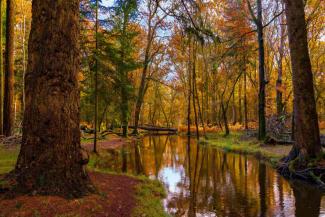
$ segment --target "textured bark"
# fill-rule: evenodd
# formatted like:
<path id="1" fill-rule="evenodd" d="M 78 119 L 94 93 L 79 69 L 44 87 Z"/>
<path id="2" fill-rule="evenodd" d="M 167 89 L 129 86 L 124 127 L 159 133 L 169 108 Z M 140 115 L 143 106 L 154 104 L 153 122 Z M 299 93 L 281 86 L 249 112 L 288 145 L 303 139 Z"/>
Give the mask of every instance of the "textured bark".
<path id="1" fill-rule="evenodd" d="M 4 134 L 3 133 L 3 95 L 4 85 L 3 78 L 4 80 L 3 67 L 3 54 L 2 37 L 3 33 L 2 22 L 2 16 L 0 16 L 0 52 L 0 135 Z M 2 14 L 3 2 L 4 1 L 0 0 L 0 14 Z"/>
<path id="2" fill-rule="evenodd" d="M 3 127 L 4 135 L 8 137 L 12 135 L 13 128 L 14 122 L 14 24 L 15 6 L 13 0 L 7 0 L 7 8 L 6 15 L 7 13 L 6 34 L 6 43 L 5 62 L 5 66 L 4 95 L 3 119 Z"/>
<path id="3" fill-rule="evenodd" d="M 320 137 L 317 113 L 316 110 L 315 96 L 313 86 L 313 78 L 310 59 L 308 49 L 306 24 L 305 19 L 304 5 L 302 0 L 285 0 L 286 9 L 285 10 L 287 19 L 289 40 L 293 79 L 294 105 L 294 149 L 299 150 L 299 156 L 305 158 L 312 157 L 316 157 L 321 151 Z"/>
<path id="4" fill-rule="evenodd" d="M 50 194 L 66 196 L 81 196 L 94 190 L 83 166 L 89 161 L 85 158 L 86 153 L 81 150 L 80 142 L 79 117 L 79 90 L 77 76 L 79 69 L 79 47 L 78 43 L 79 31 L 79 0 L 62 1 L 58 0 L 34 0 L 32 6 L 33 15 L 31 33 L 29 41 L 29 58 L 25 82 L 26 106 L 23 123 L 23 135 L 22 144 L 15 171 L 17 183 L 17 190 L 25 193 L 34 192 L 38 194 Z"/>

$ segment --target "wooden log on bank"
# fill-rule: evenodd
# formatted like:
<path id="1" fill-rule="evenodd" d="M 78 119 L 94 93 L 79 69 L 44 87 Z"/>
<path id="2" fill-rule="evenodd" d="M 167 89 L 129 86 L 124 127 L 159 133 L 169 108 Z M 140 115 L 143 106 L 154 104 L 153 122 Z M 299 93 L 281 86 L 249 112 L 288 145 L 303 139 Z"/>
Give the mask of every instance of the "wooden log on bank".
<path id="1" fill-rule="evenodd" d="M 277 137 L 269 135 L 266 140 L 266 143 L 269 144 L 279 144 L 288 145 L 293 143 L 292 139 L 291 138 L 291 133 L 284 133 L 277 136 Z M 325 146 L 325 135 L 320 135 L 321 144 L 324 148 Z"/>
<path id="2" fill-rule="evenodd" d="M 138 129 L 154 132 L 166 132 L 176 134 L 178 130 L 175 128 L 157 127 L 159 126 L 138 126 Z M 129 128 L 134 129 L 136 128 L 133 126 L 129 126 Z"/>

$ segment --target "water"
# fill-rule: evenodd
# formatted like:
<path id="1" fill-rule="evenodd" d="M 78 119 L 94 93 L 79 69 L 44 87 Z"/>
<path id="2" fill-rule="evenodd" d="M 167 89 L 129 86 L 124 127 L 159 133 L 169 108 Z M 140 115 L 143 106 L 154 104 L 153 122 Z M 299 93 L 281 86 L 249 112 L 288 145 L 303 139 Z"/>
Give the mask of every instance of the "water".
<path id="1" fill-rule="evenodd" d="M 138 142 L 124 147 L 119 151 L 110 151 L 109 167 L 114 170 L 137 174 L 143 174 L 151 178 L 160 180 L 164 185 L 167 191 L 167 196 L 163 203 L 167 212 L 174 216 L 204 217 L 225 216 L 231 217 L 272 216 L 291 216 L 304 217 L 325 216 L 325 199 L 318 190 L 299 182 L 289 182 L 280 176 L 269 166 L 251 156 L 227 153 L 207 145 L 197 145 L 195 140 L 189 140 L 185 137 L 165 136 L 148 137 L 143 138 L 143 142 Z"/>

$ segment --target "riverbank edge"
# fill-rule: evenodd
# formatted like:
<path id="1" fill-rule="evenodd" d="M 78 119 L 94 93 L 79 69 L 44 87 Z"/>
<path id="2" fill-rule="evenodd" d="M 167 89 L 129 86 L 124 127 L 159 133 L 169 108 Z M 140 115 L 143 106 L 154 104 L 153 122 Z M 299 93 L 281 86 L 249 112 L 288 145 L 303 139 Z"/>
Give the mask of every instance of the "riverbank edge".
<path id="1" fill-rule="evenodd" d="M 137 181 L 138 183 L 135 188 L 134 199 L 136 204 L 132 211 L 131 217 L 147 216 L 154 217 L 170 217 L 164 209 L 162 200 L 166 197 L 166 191 L 162 183 L 156 180 L 151 180 L 150 178 L 143 176 L 135 176 L 130 174 L 126 174 L 113 172 L 108 170 L 95 168 L 91 161 L 87 167 L 88 172 L 96 172 L 104 174 L 108 174 L 121 177 L 126 176 L 131 178 Z M 0 178 L 13 169 L 18 156 L 20 145 L 16 145 L 8 149 L 0 146 L 0 158 L 4 166 L 4 171 L 0 171 Z M 97 154 L 90 154 L 90 158 L 92 159 L 96 158 Z M 135 140 L 141 140 L 143 136 L 138 136 Z M 124 139 L 126 143 L 131 141 L 128 139 Z M 0 183 L 0 185 L 4 183 Z"/>
<path id="2" fill-rule="evenodd" d="M 249 138 L 241 139 L 241 136 L 244 136 L 243 132 L 238 131 L 233 133 L 228 136 L 224 136 L 224 135 L 220 133 L 216 133 L 208 134 L 206 139 L 198 141 L 203 144 L 207 144 L 211 146 L 219 149 L 225 152 L 230 152 L 245 155 L 253 155 L 256 159 L 261 160 L 269 164 L 275 169 L 282 158 L 286 156 L 288 153 L 279 154 L 265 149 L 266 146 L 260 141 L 253 137 Z M 277 144 L 273 146 L 278 146 Z"/>
<path id="3" fill-rule="evenodd" d="M 230 152 L 245 155 L 250 155 L 255 157 L 256 159 L 261 160 L 269 165 L 278 172 L 279 176 L 280 175 L 289 181 L 297 181 L 305 183 L 310 186 L 316 188 L 325 193 L 325 187 L 323 182 L 318 180 L 321 178 L 313 174 L 308 174 L 304 179 L 300 177 L 293 172 L 293 175 L 289 176 L 285 176 L 278 171 L 278 169 L 281 164 L 281 160 L 285 157 L 287 157 L 291 149 L 292 145 L 280 145 L 276 144 L 272 145 L 266 145 L 254 138 L 249 138 L 241 139 L 242 136 L 244 136 L 243 132 L 236 132 L 230 136 L 226 137 L 220 134 L 213 134 L 208 136 L 208 139 L 201 140 L 198 142 L 207 144 L 211 146 L 219 149 L 225 152 Z M 265 150 L 267 147 L 283 147 L 287 149 L 286 152 L 281 154 L 275 153 L 269 150 Z M 224 143 L 223 139 L 228 141 L 228 143 Z M 233 142 L 229 142 L 232 138 Z M 321 156 L 325 156 L 324 154 Z"/>
<path id="4" fill-rule="evenodd" d="M 133 179 L 139 182 L 136 186 L 134 197 L 136 204 L 132 212 L 131 217 L 147 216 L 154 217 L 171 217 L 165 212 L 162 201 L 166 196 L 166 191 L 162 183 L 157 180 L 153 180 L 143 175 L 136 176 L 131 174 L 125 173 L 119 173 L 109 170 L 94 168 L 87 168 L 92 172 L 96 172 L 118 176 L 125 176 Z"/>

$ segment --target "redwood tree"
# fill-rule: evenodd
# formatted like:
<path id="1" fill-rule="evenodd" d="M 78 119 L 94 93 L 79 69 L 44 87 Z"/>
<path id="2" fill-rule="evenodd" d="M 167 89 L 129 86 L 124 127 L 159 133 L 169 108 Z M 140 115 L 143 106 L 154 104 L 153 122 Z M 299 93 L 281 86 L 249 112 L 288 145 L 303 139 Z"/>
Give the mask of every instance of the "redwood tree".
<path id="1" fill-rule="evenodd" d="M 6 14 L 7 18 L 6 27 L 6 44 L 5 61 L 5 65 L 4 72 L 5 70 L 4 89 L 4 96 L 3 119 L 3 130 L 5 136 L 10 136 L 12 133 L 14 121 L 14 28 L 15 4 L 13 0 L 7 0 L 7 7 Z"/>
<path id="2" fill-rule="evenodd" d="M 78 44 L 79 30 L 79 0 L 62 1 L 58 0 L 33 0 L 32 9 L 32 25 L 29 43 L 29 58 L 25 82 L 26 104 L 23 123 L 23 140 L 15 171 L 18 191 L 29 192 L 35 192 L 39 194 L 50 194 L 66 196 L 79 196 L 92 191 L 92 186 L 84 167 L 87 162 L 83 155 L 80 144 L 79 115 L 79 93 L 77 76 L 79 71 L 79 48 Z"/>
<path id="3" fill-rule="evenodd" d="M 284 0 L 286 8 L 285 10 L 287 19 L 289 42 L 291 57 L 293 79 L 294 105 L 294 121 L 295 125 L 294 130 L 294 138 L 295 138 L 293 150 L 291 153 L 289 160 L 298 156 L 307 159 L 311 157 L 316 157 L 321 151 L 320 137 L 314 90 L 313 81 L 313 77 L 310 58 L 309 55 L 307 39 L 307 33 L 303 0 Z"/>

